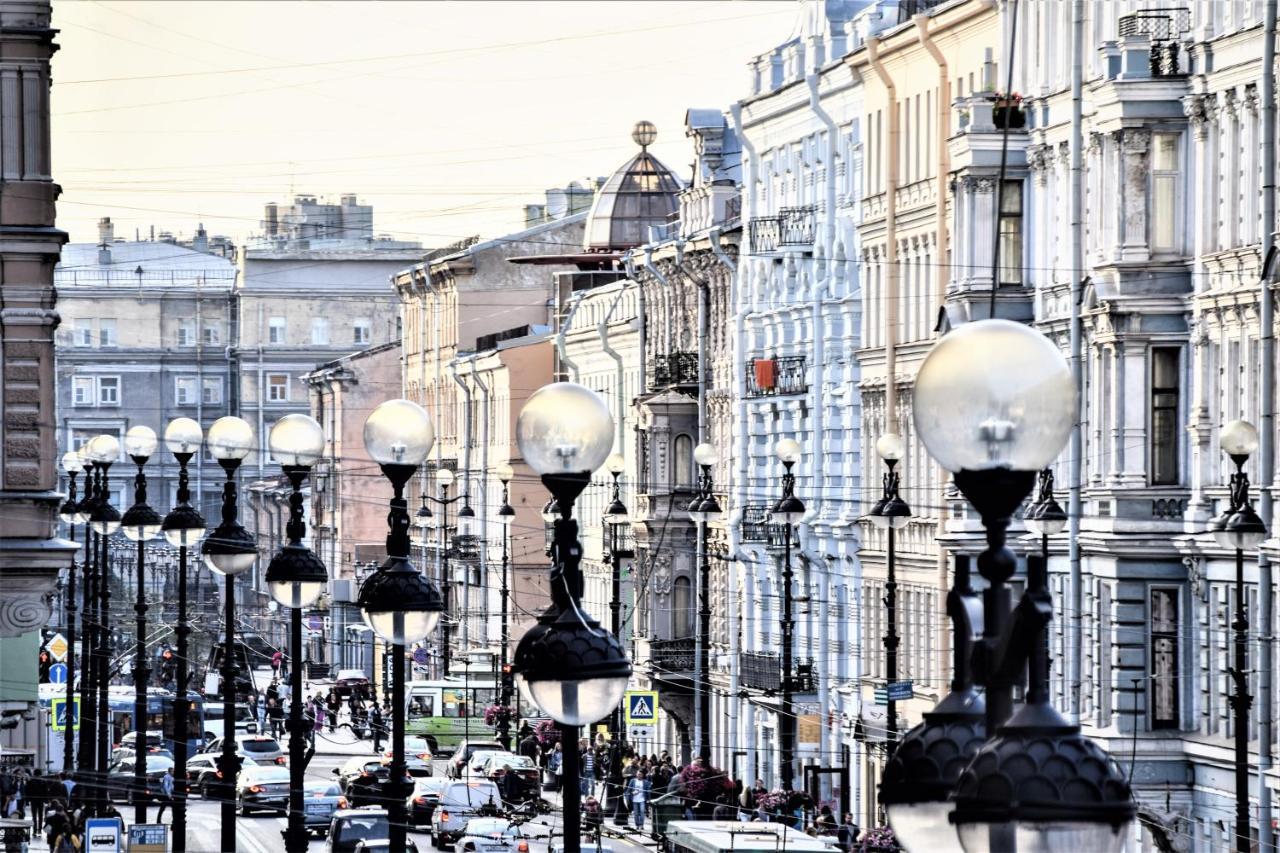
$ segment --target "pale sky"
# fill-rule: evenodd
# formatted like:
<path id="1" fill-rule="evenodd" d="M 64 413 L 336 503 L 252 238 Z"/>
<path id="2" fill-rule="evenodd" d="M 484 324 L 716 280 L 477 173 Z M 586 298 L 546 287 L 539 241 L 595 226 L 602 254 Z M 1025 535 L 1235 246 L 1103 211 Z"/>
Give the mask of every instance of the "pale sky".
<path id="1" fill-rule="evenodd" d="M 61 30 L 53 67 L 53 178 L 63 186 L 57 221 L 77 241 L 95 241 L 97 218 L 111 216 L 118 236 L 147 235 L 150 226 L 188 236 L 200 222 L 239 241 L 257 228 L 265 201 L 289 202 L 294 192 L 330 196 L 352 192 L 374 205 L 375 231 L 437 247 L 474 233 L 494 237 L 521 227 L 521 204 L 540 201 L 542 189 L 591 175 L 606 176 L 635 151 L 629 129 L 638 118 L 658 124 L 656 154 L 686 180 L 693 153 L 682 127 L 687 107 L 724 108 L 747 94 L 747 61 L 792 36 L 799 11 L 795 0 L 504 2 L 116 2 L 54 0 L 54 25 Z"/>

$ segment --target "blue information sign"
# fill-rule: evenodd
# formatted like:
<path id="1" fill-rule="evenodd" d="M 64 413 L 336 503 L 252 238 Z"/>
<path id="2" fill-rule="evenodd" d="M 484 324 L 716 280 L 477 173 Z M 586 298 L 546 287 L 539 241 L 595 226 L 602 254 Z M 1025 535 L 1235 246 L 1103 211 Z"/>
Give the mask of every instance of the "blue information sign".
<path id="1" fill-rule="evenodd" d="M 67 667 L 65 663 L 55 663 L 49 667 L 49 682 L 55 684 L 65 684 L 67 680 Z"/>

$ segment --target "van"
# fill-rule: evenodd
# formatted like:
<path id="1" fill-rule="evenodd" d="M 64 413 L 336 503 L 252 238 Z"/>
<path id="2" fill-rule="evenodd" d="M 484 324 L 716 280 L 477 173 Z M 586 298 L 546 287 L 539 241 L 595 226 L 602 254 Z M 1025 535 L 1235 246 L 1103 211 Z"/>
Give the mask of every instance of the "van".
<path id="1" fill-rule="evenodd" d="M 473 778 L 465 781 L 453 781 L 443 787 L 440 793 L 439 801 L 431 816 L 431 830 L 436 849 L 442 849 L 461 837 L 468 821 L 475 817 L 497 816 L 502 808 L 502 800 L 496 784 L 490 780 Z"/>

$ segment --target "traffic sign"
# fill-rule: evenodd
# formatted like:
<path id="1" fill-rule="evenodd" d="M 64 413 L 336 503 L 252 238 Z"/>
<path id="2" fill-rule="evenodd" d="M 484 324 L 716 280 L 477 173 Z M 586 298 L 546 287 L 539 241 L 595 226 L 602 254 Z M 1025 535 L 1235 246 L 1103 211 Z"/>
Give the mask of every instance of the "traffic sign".
<path id="1" fill-rule="evenodd" d="M 51 728 L 55 731 L 65 731 L 67 727 L 67 710 L 65 697 L 53 697 L 50 704 L 51 714 Z M 80 697 L 73 697 L 72 716 L 70 723 L 70 729 L 75 730 L 79 729 L 80 711 Z"/>
<path id="2" fill-rule="evenodd" d="M 56 684 L 65 684 L 67 680 L 67 667 L 65 663 L 56 663 L 49 667 L 49 683 Z"/>
<path id="3" fill-rule="evenodd" d="M 128 853 L 166 853 L 168 841 L 168 827 L 163 824 L 134 824 L 128 828 Z"/>
<path id="4" fill-rule="evenodd" d="M 121 818 L 91 818 L 86 821 L 85 828 L 86 843 L 83 849 L 88 853 L 121 853 L 121 846 L 123 832 Z"/>
<path id="5" fill-rule="evenodd" d="M 653 725 L 657 723 L 658 700 L 658 693 L 654 691 L 629 691 L 625 693 L 626 725 Z"/>
<path id="6" fill-rule="evenodd" d="M 428 663 L 428 653 L 426 647 L 419 647 L 414 650 L 413 655 L 413 663 L 420 665 L 424 665 Z"/>
<path id="7" fill-rule="evenodd" d="M 656 737 L 656 726 L 650 725 L 635 725 L 628 728 L 628 738 L 633 742 L 650 742 Z"/>
<path id="8" fill-rule="evenodd" d="M 898 681 L 887 684 L 888 698 L 894 701 L 907 701 L 913 699 L 913 683 L 910 681 Z"/>
<path id="9" fill-rule="evenodd" d="M 60 662 L 65 660 L 69 648 L 66 638 L 60 633 L 55 633 L 44 646 L 48 650 L 55 660 Z"/>
<path id="10" fill-rule="evenodd" d="M 888 690 L 887 686 L 877 686 L 874 690 L 875 705 L 885 706 L 888 702 Z"/>

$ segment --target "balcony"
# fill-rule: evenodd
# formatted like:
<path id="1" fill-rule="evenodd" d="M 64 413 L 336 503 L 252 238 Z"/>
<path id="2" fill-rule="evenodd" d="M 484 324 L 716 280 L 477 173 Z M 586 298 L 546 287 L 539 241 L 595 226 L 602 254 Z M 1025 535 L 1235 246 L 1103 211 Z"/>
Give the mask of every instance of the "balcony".
<path id="1" fill-rule="evenodd" d="M 749 223 L 749 232 L 752 251 L 757 252 L 773 252 L 787 246 L 812 247 L 816 230 L 816 207 L 812 206 L 782 208 L 777 216 L 754 217 Z"/>
<path id="2" fill-rule="evenodd" d="M 655 671 L 671 673 L 691 673 L 695 667 L 695 638 L 685 638 L 650 641 L 649 645 L 651 665 Z"/>
<path id="3" fill-rule="evenodd" d="M 746 397 L 780 396 L 808 393 L 806 356 L 786 356 L 780 357 L 752 359 L 746 363 Z"/>
<path id="4" fill-rule="evenodd" d="M 554 274 L 558 286 L 563 288 L 567 285 L 570 292 L 577 292 L 589 290 L 626 279 L 626 273 L 622 270 L 579 270 L 575 271 L 558 272 Z"/>
<path id="5" fill-rule="evenodd" d="M 634 532 L 631 524 L 606 527 L 609 532 L 605 536 L 605 551 L 604 558 L 606 563 L 610 561 L 612 551 L 616 551 L 621 559 L 634 558 L 636 546 Z"/>
<path id="6" fill-rule="evenodd" d="M 771 694 L 780 692 L 782 685 L 782 668 L 780 655 L 766 653 L 742 652 L 739 656 L 739 682 L 744 688 L 758 690 Z M 816 690 L 813 659 L 796 659 L 793 667 L 791 685 L 793 693 L 810 693 Z"/>
<path id="7" fill-rule="evenodd" d="M 1118 33 L 1121 38 L 1139 36 L 1146 36 L 1150 41 L 1150 69 L 1152 77 L 1170 77 L 1184 75 L 1185 71 L 1180 68 L 1180 41 L 1182 36 L 1190 30 L 1191 14 L 1188 8 L 1157 8 L 1147 9 L 1120 17 L 1118 23 Z"/>
<path id="8" fill-rule="evenodd" d="M 741 527 L 741 542 L 746 543 L 764 543 L 774 547 L 784 547 L 786 543 L 787 529 L 786 525 L 774 524 L 769 521 L 770 504 L 750 504 L 744 506 Z"/>
<path id="9" fill-rule="evenodd" d="M 698 354 L 694 352 L 675 352 L 654 356 L 649 385 L 651 391 L 684 386 L 696 386 L 698 382 Z"/>

